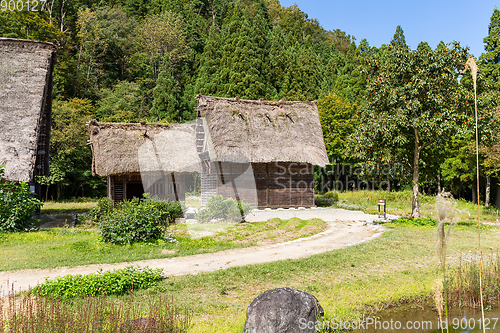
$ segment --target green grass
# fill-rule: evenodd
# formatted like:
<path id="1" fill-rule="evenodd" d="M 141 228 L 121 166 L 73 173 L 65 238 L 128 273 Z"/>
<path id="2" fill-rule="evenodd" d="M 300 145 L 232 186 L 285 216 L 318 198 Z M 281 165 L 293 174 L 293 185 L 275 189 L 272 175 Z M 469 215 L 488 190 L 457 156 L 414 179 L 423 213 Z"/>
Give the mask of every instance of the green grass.
<path id="1" fill-rule="evenodd" d="M 253 223 L 234 224 L 226 229 L 219 235 L 197 238 L 189 237 L 187 225 L 176 225 L 170 229 L 175 235 L 179 243 L 175 244 L 161 240 L 145 243 L 135 243 L 131 245 L 116 245 L 102 242 L 97 231 L 71 228 L 57 228 L 26 233 L 20 232 L 0 234 L 0 252 L 3 257 L 10 260 L 0 260 L 0 271 L 42 268 L 51 268 L 64 266 L 71 267 L 90 264 L 102 264 L 174 257 L 213 252 L 262 244 L 259 238 L 254 238 L 253 233 L 260 235 L 273 228 L 273 232 L 284 231 L 281 240 L 291 240 L 321 232 L 327 228 L 327 223 L 316 219 L 305 221 L 294 219 L 283 221 L 275 218 L 268 223 Z M 170 250 L 169 253 L 162 253 L 163 250 Z"/>
<path id="2" fill-rule="evenodd" d="M 134 293 L 136 302 L 143 302 L 151 297 L 166 293 L 172 295 L 175 304 L 193 309 L 193 326 L 189 332 L 241 332 L 245 321 L 246 309 L 253 299 L 266 290 L 286 286 L 308 291 L 317 297 L 325 310 L 326 317 L 347 320 L 357 319 L 369 313 L 383 309 L 387 306 L 407 301 L 431 302 L 429 297 L 439 275 L 439 261 L 436 255 L 436 237 L 434 228 L 424 227 L 405 228 L 388 226 L 390 230 L 374 241 L 297 260 L 289 260 L 238 267 L 217 271 L 177 277 L 170 277 L 159 285 L 146 291 Z M 453 232 L 448 251 L 450 265 L 458 265 L 459 259 L 477 251 L 477 236 L 475 227 L 467 227 Z M 481 240 L 485 256 L 499 248 L 500 228 L 494 227 L 483 232 Z"/>
<path id="3" fill-rule="evenodd" d="M 353 210 L 360 210 L 370 214 L 377 214 L 378 210 L 377 203 L 379 199 L 386 199 L 388 213 L 404 216 L 410 216 L 412 209 L 412 191 L 406 191 L 393 192 L 383 191 L 369 191 L 363 190 L 361 191 L 351 191 L 339 193 L 339 202 L 334 205 L 335 207 Z M 420 213 L 421 217 L 430 218 L 435 218 L 435 196 L 431 196 L 424 194 L 419 194 L 420 206 Z M 458 204 L 458 209 L 465 209 L 468 213 L 461 214 L 461 221 L 477 221 L 477 205 L 463 199 L 456 200 Z M 488 208 L 481 206 L 480 212 L 482 221 L 489 221 L 494 222 L 496 219 L 496 208 L 492 206 Z"/>
<path id="4" fill-rule="evenodd" d="M 78 213 L 84 213 L 89 211 L 93 208 L 97 206 L 97 199 L 93 200 L 94 199 L 87 199 L 86 201 L 80 202 L 75 202 L 67 201 L 69 202 L 49 201 L 45 201 L 41 209 L 41 214 L 55 214 Z"/>

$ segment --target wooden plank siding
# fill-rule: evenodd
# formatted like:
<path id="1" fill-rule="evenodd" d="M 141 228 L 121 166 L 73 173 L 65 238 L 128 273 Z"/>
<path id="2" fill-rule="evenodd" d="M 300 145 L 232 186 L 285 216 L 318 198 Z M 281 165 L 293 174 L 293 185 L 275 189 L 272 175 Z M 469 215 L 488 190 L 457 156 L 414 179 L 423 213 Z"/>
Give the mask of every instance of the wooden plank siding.
<path id="1" fill-rule="evenodd" d="M 254 180 L 247 177 L 240 178 L 236 187 L 240 200 L 250 203 L 253 207 L 261 209 L 266 208 L 314 207 L 314 168 L 311 164 L 303 163 L 288 163 L 251 163 Z M 222 195 L 225 198 L 236 198 L 232 182 L 244 172 L 248 164 L 224 163 L 212 162 L 209 168 L 212 174 L 202 174 L 202 193 L 206 194 L 205 203 L 212 194 Z M 207 180 L 211 177 L 217 179 L 216 192 L 214 193 L 213 188 L 214 184 L 207 181 L 204 184 L 203 179 Z M 204 188 L 204 185 L 210 185 Z"/>
<path id="2" fill-rule="evenodd" d="M 139 173 L 133 173 L 135 174 L 117 175 L 108 176 L 108 198 L 115 203 L 122 201 L 125 199 L 129 200 L 135 197 L 142 197 L 139 193 L 141 187 L 146 192 L 165 200 L 176 201 L 176 197 L 174 187 L 174 181 L 177 192 L 177 198 L 180 202 L 185 200 L 185 174 L 174 174 L 173 182 L 171 173 L 167 173 L 164 175 L 158 174 L 144 175 L 143 179 Z M 136 193 L 130 193 L 132 189 Z M 128 193 L 127 192 L 127 188 L 129 188 Z"/>

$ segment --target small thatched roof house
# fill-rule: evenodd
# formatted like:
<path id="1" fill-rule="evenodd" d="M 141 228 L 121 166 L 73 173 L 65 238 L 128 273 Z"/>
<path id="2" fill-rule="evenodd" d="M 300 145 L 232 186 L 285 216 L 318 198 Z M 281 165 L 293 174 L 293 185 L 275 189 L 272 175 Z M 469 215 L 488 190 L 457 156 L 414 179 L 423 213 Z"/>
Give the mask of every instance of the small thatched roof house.
<path id="1" fill-rule="evenodd" d="M 206 202 L 211 195 L 218 194 L 247 201 L 260 208 L 271 207 L 307 207 L 314 206 L 314 165 L 324 166 L 328 163 L 328 159 L 319 118 L 316 102 L 262 101 L 246 100 L 204 96 L 198 95 L 198 151 L 203 161 L 202 186 L 202 203 Z M 236 181 L 244 175 L 239 185 Z M 249 175 L 253 176 L 253 185 Z"/>
<path id="2" fill-rule="evenodd" d="M 49 154 L 52 90 L 52 74 L 56 58 L 56 46 L 50 43 L 6 38 L 0 38 L 0 165 L 5 163 L 5 179 L 14 181 L 30 182 L 37 175 L 49 175 Z"/>
<path id="3" fill-rule="evenodd" d="M 185 192 L 185 174 L 201 173 L 200 161 L 196 149 L 195 124 L 166 124 L 100 123 L 93 120 L 88 123 L 93 154 L 92 169 L 93 175 L 106 176 L 108 181 L 108 197 L 115 202 L 142 195 L 145 191 L 159 197 L 171 200 L 184 200 Z"/>

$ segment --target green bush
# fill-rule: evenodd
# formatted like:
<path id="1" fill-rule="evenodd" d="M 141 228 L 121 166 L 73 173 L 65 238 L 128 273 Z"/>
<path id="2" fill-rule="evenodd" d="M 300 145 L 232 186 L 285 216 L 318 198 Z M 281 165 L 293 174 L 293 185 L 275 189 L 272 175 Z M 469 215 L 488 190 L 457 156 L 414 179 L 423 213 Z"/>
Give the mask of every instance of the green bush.
<path id="1" fill-rule="evenodd" d="M 211 197 L 208 201 L 205 209 L 201 210 L 196 214 L 195 218 L 200 222 L 205 223 L 215 219 L 219 219 L 223 220 L 227 222 L 238 222 L 242 220 L 241 211 L 242 211 L 244 217 L 250 212 L 251 208 L 250 204 L 243 202 L 234 200 L 233 198 L 229 198 L 225 200 L 220 195 L 216 195 Z"/>
<path id="2" fill-rule="evenodd" d="M 112 212 L 113 208 L 113 202 L 109 198 L 105 197 L 100 199 L 99 199 L 97 203 L 97 207 L 93 208 L 87 213 L 77 214 L 75 220 L 77 224 L 93 224 L 98 223 L 101 218 L 106 215 Z"/>
<path id="3" fill-rule="evenodd" d="M 333 205 L 334 203 L 335 202 L 331 199 L 328 199 L 317 196 L 315 198 L 315 205 L 319 207 L 329 207 Z"/>
<path id="4" fill-rule="evenodd" d="M 35 295 L 68 298 L 87 296 L 112 295 L 119 295 L 133 290 L 144 289 L 154 285 L 158 281 L 162 279 L 162 269 L 152 269 L 148 267 L 129 266 L 125 268 L 108 271 L 100 271 L 86 275 L 67 275 L 63 277 L 58 277 L 52 280 L 48 279 L 42 284 L 37 285 L 32 291 Z"/>
<path id="5" fill-rule="evenodd" d="M 106 215 L 101 216 L 99 223 L 99 228 L 103 241 L 118 244 L 132 243 L 139 241 L 149 241 L 164 238 L 165 229 L 169 224 L 174 222 L 176 218 L 182 216 L 183 212 L 183 205 L 179 202 L 171 202 L 163 201 L 147 197 L 141 202 L 137 197 L 130 201 L 125 201 L 117 204 L 117 206 Z M 168 241 L 175 241 L 169 236 Z"/>
<path id="6" fill-rule="evenodd" d="M 4 174 L 3 165 L 0 165 L 0 232 L 7 232 L 19 230 L 23 230 L 27 231 L 34 228 L 34 222 L 32 221 L 32 217 L 35 211 L 41 207 L 44 203 L 33 197 L 28 185 L 25 183 L 20 183 L 5 181 L 1 180 Z"/>
<path id="7" fill-rule="evenodd" d="M 392 224 L 393 223 L 400 225 L 421 226 L 430 226 L 434 227 L 437 226 L 437 221 L 429 218 L 414 218 L 408 217 L 410 218 L 404 217 L 400 217 L 400 218 L 392 220 Z"/>
<path id="8" fill-rule="evenodd" d="M 329 199 L 333 200 L 334 203 L 338 201 L 339 200 L 339 196 L 337 191 L 330 191 L 328 192 L 327 192 L 322 195 L 320 195 L 320 197 L 325 199 Z"/>

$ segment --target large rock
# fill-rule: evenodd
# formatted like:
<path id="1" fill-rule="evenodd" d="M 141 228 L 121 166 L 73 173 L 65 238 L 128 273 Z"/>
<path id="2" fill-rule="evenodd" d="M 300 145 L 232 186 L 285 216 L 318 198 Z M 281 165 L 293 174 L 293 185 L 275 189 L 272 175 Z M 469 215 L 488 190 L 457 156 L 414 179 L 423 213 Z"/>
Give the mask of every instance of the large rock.
<path id="1" fill-rule="evenodd" d="M 244 333 L 295 333 L 316 332 L 314 325 L 317 320 L 322 320 L 324 313 L 323 309 L 316 298 L 307 292 L 287 287 L 266 291 L 253 300 L 247 310 L 248 317 L 244 329 Z"/>

